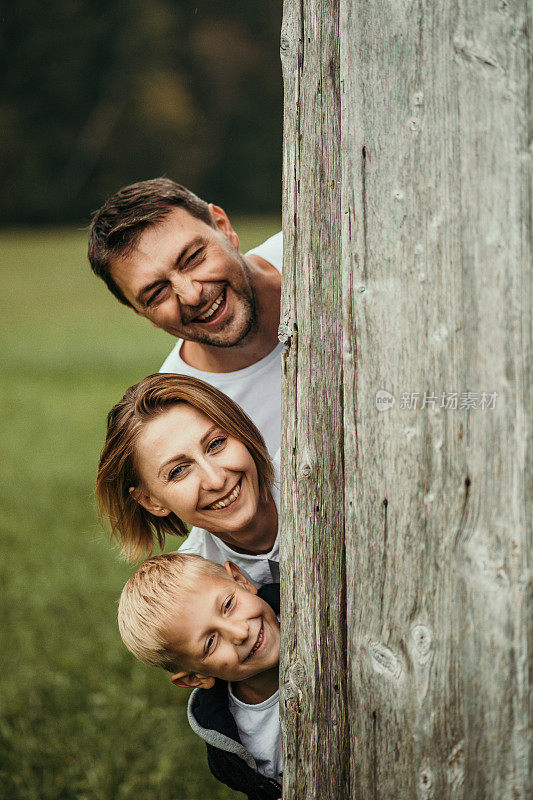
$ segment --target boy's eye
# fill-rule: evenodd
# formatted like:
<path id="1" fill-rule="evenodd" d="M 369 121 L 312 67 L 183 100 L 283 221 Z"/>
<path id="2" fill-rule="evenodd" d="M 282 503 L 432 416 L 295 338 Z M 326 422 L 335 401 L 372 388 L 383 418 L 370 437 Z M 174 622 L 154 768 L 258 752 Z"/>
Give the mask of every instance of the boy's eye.
<path id="1" fill-rule="evenodd" d="M 217 438 L 211 441 L 208 446 L 208 451 L 212 451 L 217 449 L 221 447 L 225 442 L 226 441 L 226 437 L 217 437 Z"/>
<path id="2" fill-rule="evenodd" d="M 227 611 L 231 608 L 233 602 L 234 596 L 230 596 L 226 601 L 224 605 L 224 610 Z"/>
<path id="3" fill-rule="evenodd" d="M 209 653 L 214 645 L 215 637 L 213 634 L 212 636 L 210 636 L 206 644 L 206 653 Z"/>

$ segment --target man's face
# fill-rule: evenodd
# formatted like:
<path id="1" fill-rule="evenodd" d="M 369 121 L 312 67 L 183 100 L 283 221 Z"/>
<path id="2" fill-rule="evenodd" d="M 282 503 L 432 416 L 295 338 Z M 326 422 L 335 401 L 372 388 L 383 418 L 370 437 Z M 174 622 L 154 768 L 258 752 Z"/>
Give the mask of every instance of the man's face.
<path id="1" fill-rule="evenodd" d="M 202 344 L 221 347 L 230 347 L 239 344 L 253 328 L 255 323 L 255 302 L 248 266 L 238 249 L 238 239 L 225 213 L 211 205 L 215 228 L 192 216 L 182 208 L 172 208 L 163 220 L 142 232 L 134 250 L 113 260 L 111 267 L 111 275 L 136 312 L 144 316 L 158 327 L 177 337 Z"/>
<path id="2" fill-rule="evenodd" d="M 177 654 L 184 671 L 175 675 L 196 674 L 234 682 L 248 679 L 277 666 L 279 661 L 280 633 L 278 620 L 273 610 L 265 601 L 258 597 L 256 588 L 248 582 L 236 566 L 228 562 L 226 568 L 233 571 L 235 578 L 210 575 L 199 575 L 193 591 L 187 593 L 187 608 L 191 613 L 178 612 L 166 631 L 167 643 Z"/>

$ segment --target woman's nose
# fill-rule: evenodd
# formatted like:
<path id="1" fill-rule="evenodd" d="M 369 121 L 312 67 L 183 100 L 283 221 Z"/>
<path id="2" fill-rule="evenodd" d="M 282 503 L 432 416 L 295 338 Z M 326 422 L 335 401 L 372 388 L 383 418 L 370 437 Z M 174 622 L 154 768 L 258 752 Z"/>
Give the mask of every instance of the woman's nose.
<path id="1" fill-rule="evenodd" d="M 225 487 L 226 479 L 226 474 L 224 469 L 220 466 L 207 459 L 202 466 L 202 480 L 203 488 L 208 490 L 219 491 Z"/>

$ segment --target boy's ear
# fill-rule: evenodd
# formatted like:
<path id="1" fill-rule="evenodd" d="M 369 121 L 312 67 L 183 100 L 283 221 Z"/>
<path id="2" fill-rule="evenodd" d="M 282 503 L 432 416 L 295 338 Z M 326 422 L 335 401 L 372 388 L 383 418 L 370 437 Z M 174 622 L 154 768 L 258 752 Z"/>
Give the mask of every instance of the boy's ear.
<path id="1" fill-rule="evenodd" d="M 209 206 L 209 210 L 214 221 L 217 227 L 231 242 L 238 251 L 239 249 L 240 243 L 238 235 L 236 234 L 226 213 L 222 208 L 210 203 Z"/>
<path id="2" fill-rule="evenodd" d="M 150 493 L 141 487 L 132 487 L 129 488 L 130 495 L 142 506 L 148 511 L 154 515 L 163 517 L 171 514 L 170 509 L 165 508 L 154 502 Z"/>
<path id="3" fill-rule="evenodd" d="M 171 681 L 174 685 L 189 688 L 197 688 L 210 689 L 214 685 L 215 679 L 212 677 L 203 676 L 197 673 L 188 673 L 183 671 L 173 674 L 171 677 Z"/>
<path id="4" fill-rule="evenodd" d="M 240 569 L 234 562 L 226 561 L 224 567 L 229 576 L 245 589 L 253 594 L 257 594 L 257 588 L 246 577 Z"/>

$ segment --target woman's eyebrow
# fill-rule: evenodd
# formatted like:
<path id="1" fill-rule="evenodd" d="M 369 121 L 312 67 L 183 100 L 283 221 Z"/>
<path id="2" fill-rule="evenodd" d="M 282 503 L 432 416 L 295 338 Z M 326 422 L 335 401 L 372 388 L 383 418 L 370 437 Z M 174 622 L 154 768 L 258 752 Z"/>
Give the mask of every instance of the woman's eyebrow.
<path id="1" fill-rule="evenodd" d="M 186 459 L 190 457 L 185 454 L 178 454 L 174 455 L 165 461 L 160 467 L 158 471 L 158 477 L 160 477 L 162 473 L 168 465 L 177 461 L 181 459 Z M 206 442 L 219 427 L 214 423 L 200 439 L 200 443 L 203 447 Z"/>

